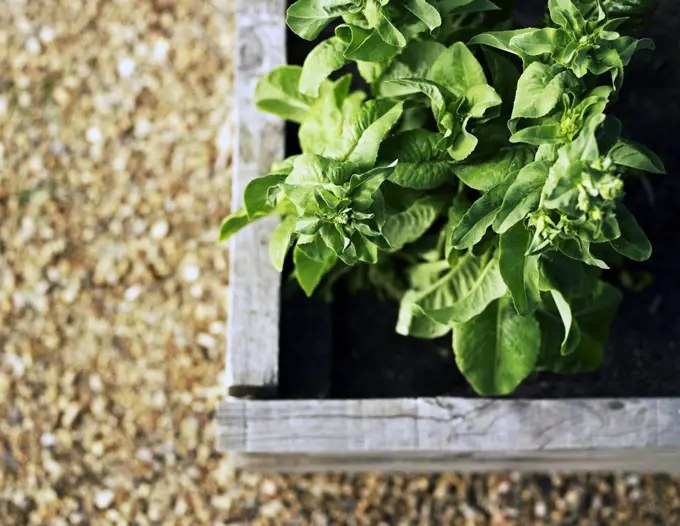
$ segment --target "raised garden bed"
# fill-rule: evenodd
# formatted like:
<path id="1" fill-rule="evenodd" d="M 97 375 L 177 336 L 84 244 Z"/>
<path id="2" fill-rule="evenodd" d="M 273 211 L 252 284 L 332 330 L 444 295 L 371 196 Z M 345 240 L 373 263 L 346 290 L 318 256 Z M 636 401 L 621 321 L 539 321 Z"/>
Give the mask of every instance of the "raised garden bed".
<path id="1" fill-rule="evenodd" d="M 535 373 L 508 399 L 482 399 L 476 396 L 456 369 L 449 341 L 422 341 L 394 334 L 397 306 L 370 293 L 351 295 L 339 287 L 331 304 L 305 299 L 285 283 L 279 296 L 281 276 L 269 264 L 266 245 L 276 221 L 264 220 L 237 234 L 232 242 L 227 370 L 230 397 L 219 410 L 219 449 L 234 452 L 237 463 L 252 468 L 281 469 L 369 469 L 378 467 L 402 469 L 555 469 L 559 468 L 598 469 L 674 470 L 680 467 L 680 359 L 677 347 L 680 326 L 675 323 L 680 304 L 674 296 L 678 279 L 676 257 L 680 239 L 675 230 L 680 214 L 675 202 L 680 190 L 680 181 L 671 175 L 656 178 L 651 193 L 642 181 L 628 186 L 626 200 L 656 248 L 652 260 L 609 273 L 608 280 L 651 284 L 625 289 L 624 302 L 614 324 L 604 367 L 597 372 L 564 377 L 549 373 Z M 286 61 L 284 0 L 242 1 L 238 5 L 237 96 L 237 139 L 233 190 L 235 208 L 241 205 L 242 187 L 251 179 L 267 172 L 272 162 L 295 150 L 294 133 L 285 134 L 282 122 L 254 109 L 253 94 L 258 77 Z M 676 32 L 680 25 L 680 7 L 672 0 L 662 2 L 654 22 L 644 32 L 656 41 L 657 53 L 637 56 L 616 109 L 631 137 L 651 145 L 664 160 L 670 175 L 678 171 L 673 132 L 680 117 L 680 103 L 675 96 L 680 74 Z M 291 63 L 299 63 L 308 50 L 296 42 L 287 54 Z"/>

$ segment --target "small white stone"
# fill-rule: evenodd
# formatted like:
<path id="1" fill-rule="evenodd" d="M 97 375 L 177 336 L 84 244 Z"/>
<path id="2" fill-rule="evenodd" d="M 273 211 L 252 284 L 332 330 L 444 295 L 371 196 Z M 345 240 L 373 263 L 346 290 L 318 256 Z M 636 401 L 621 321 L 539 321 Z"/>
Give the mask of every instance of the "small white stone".
<path id="1" fill-rule="evenodd" d="M 29 53 L 34 54 L 39 54 L 41 50 L 41 46 L 39 40 L 34 37 L 32 37 L 26 40 L 26 48 Z"/>
<path id="2" fill-rule="evenodd" d="M 230 509 L 232 502 L 231 496 L 225 495 L 215 495 L 211 497 L 210 504 L 213 507 L 219 510 L 226 510 Z"/>
<path id="3" fill-rule="evenodd" d="M 136 66 L 134 59 L 128 57 L 128 58 L 121 59 L 118 63 L 118 72 L 121 77 L 126 78 L 131 76 L 134 74 Z"/>
<path id="4" fill-rule="evenodd" d="M 194 284 L 190 289 L 190 293 L 194 298 L 199 299 L 202 297 L 203 293 L 203 287 L 199 284 Z"/>
<path id="5" fill-rule="evenodd" d="M 214 348 L 216 344 L 215 338 L 207 333 L 199 333 L 197 337 L 197 341 L 198 345 L 205 348 L 210 349 Z"/>
<path id="6" fill-rule="evenodd" d="M 140 138 L 144 138 L 148 136 L 151 128 L 150 122 L 146 118 L 141 118 L 135 122 L 134 133 L 135 137 Z"/>
<path id="7" fill-rule="evenodd" d="M 55 35 L 54 31 L 51 27 L 47 26 L 43 26 L 40 31 L 39 34 L 40 39 L 45 43 L 53 42 Z"/>
<path id="8" fill-rule="evenodd" d="M 185 281 L 190 282 L 194 282 L 199 278 L 200 274 L 199 267 L 191 265 L 186 265 L 182 270 L 182 276 Z"/>
<path id="9" fill-rule="evenodd" d="M 5 116 L 7 112 L 7 100 L 5 96 L 1 94 L 0 95 L 0 116 Z"/>
<path id="10" fill-rule="evenodd" d="M 214 321 L 210 324 L 209 328 L 209 332 L 214 335 L 223 334 L 225 330 L 225 326 L 222 322 L 218 321 Z"/>
<path id="11" fill-rule="evenodd" d="M 536 517 L 541 518 L 545 517 L 547 512 L 547 507 L 545 503 L 541 501 L 540 501 L 535 504 L 534 509 L 534 513 Z"/>
<path id="12" fill-rule="evenodd" d="M 102 134 L 98 127 L 92 127 L 88 128 L 86 135 L 88 141 L 92 144 L 100 144 L 102 140 Z"/>
<path id="13" fill-rule="evenodd" d="M 142 448 L 138 450 L 136 455 L 137 459 L 143 462 L 149 463 L 153 461 L 153 456 L 151 451 L 147 448 Z"/>
<path id="14" fill-rule="evenodd" d="M 4 357 L 4 362 L 8 364 L 12 368 L 14 376 L 18 377 L 22 377 L 25 373 L 26 369 L 25 365 L 23 361 L 20 357 L 15 354 L 8 353 Z"/>
<path id="15" fill-rule="evenodd" d="M 56 438 L 53 434 L 49 433 L 43 433 L 40 438 L 40 442 L 42 447 L 47 448 L 54 446 L 56 443 Z"/>
<path id="16" fill-rule="evenodd" d="M 104 509 L 111 505 L 115 497 L 114 493 L 110 490 L 106 489 L 107 490 L 102 490 L 97 492 L 95 496 L 95 505 L 100 509 Z"/>
<path id="17" fill-rule="evenodd" d="M 103 384 L 100 376 L 96 374 L 94 374 L 89 377 L 89 385 L 90 389 L 94 392 L 100 392 L 103 388 Z"/>
<path id="18" fill-rule="evenodd" d="M 127 163 L 127 159 L 123 156 L 118 156 L 114 158 L 112 165 L 114 171 L 118 172 L 122 172 L 125 170 Z"/>
<path id="19" fill-rule="evenodd" d="M 155 43 L 152 54 L 153 61 L 158 62 L 165 62 L 167 57 L 167 53 L 169 48 L 169 43 L 165 40 L 160 40 Z"/>
<path id="20" fill-rule="evenodd" d="M 133 285 L 125 290 L 124 296 L 126 301 L 133 301 L 137 299 L 140 295 L 142 291 L 142 287 L 138 285 Z"/>
<path id="21" fill-rule="evenodd" d="M 167 221 L 163 220 L 157 220 L 153 225 L 151 229 L 151 236 L 156 239 L 160 239 L 165 238 L 169 231 L 169 225 Z"/>

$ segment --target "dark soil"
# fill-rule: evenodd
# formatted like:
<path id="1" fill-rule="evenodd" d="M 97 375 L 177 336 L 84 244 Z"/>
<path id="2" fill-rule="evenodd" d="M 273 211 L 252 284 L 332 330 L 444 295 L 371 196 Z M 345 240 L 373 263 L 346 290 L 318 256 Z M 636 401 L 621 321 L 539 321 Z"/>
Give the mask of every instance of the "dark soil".
<path id="1" fill-rule="evenodd" d="M 562 376 L 548 373 L 536 374 L 522 385 L 512 396 L 524 398 L 680 396 L 680 299 L 674 295 L 680 292 L 680 142 L 677 135 L 680 127 L 680 1 L 662 0 L 654 21 L 640 33 L 653 38 L 657 47 L 657 52 L 639 52 L 626 72 L 626 79 L 620 100 L 612 111 L 624 122 L 624 135 L 648 145 L 665 160 L 669 175 L 648 177 L 648 185 L 638 180 L 627 180 L 627 201 L 655 247 L 650 262 L 626 265 L 625 271 L 639 281 L 647 272 L 653 276 L 652 284 L 637 292 L 624 288 L 624 302 L 613 326 L 604 367 L 596 373 Z M 282 297 L 281 378 L 279 397 L 301 397 L 364 398 L 448 395 L 475 396 L 456 368 L 449 340 L 427 341 L 399 336 L 394 331 L 398 306 L 369 293 L 351 295 L 345 290 L 336 290 L 332 304 L 303 299 L 299 292 L 283 287 L 287 292 Z M 289 62 L 300 64 L 311 46 L 290 35 Z M 295 127 L 288 129 L 288 149 L 291 154 L 298 148 Z M 621 272 L 612 270 L 607 278 L 619 284 Z"/>

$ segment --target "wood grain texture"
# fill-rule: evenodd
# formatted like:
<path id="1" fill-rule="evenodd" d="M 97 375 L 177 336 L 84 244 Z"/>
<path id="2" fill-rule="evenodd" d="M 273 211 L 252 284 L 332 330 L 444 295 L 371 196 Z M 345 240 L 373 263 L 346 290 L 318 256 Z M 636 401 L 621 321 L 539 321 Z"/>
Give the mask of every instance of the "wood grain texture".
<path id="1" fill-rule="evenodd" d="M 419 454 L 435 451 L 439 458 L 449 458 L 460 464 L 463 459 L 474 464 L 482 458 L 497 459 L 501 454 L 503 462 L 520 463 L 527 458 L 560 459 L 570 451 L 582 456 L 588 451 L 600 450 L 604 458 L 633 462 L 627 449 L 639 453 L 634 462 L 644 462 L 648 451 L 678 454 L 680 463 L 680 399 L 499 400 L 447 398 L 381 400 L 316 400 L 282 401 L 229 400 L 220 405 L 218 419 L 219 446 L 221 450 L 252 454 L 279 454 L 296 462 L 305 455 L 321 455 L 327 459 L 345 457 L 348 461 L 357 462 L 357 455 L 366 455 L 372 465 L 397 457 L 417 462 Z M 544 452 L 560 452 L 556 457 L 544 456 Z"/>
<path id="2" fill-rule="evenodd" d="M 232 238 L 230 249 L 230 276 L 226 372 L 228 388 L 241 392 L 250 388 L 270 388 L 276 385 L 278 376 L 279 306 L 280 276 L 268 259 L 268 240 L 276 224 L 275 217 L 255 222 Z M 243 207 L 242 197 L 243 189 L 249 181 L 270 171 L 272 162 L 282 159 L 284 154 L 284 122 L 256 109 L 253 98 L 258 78 L 272 69 L 285 63 L 285 0 L 238 0 L 236 14 L 237 46 L 235 58 L 236 65 L 235 92 L 235 139 L 232 193 L 232 210 Z"/>
<path id="3" fill-rule="evenodd" d="M 436 472 L 496 472 L 500 471 L 543 472 L 551 471 L 576 472 L 627 472 L 650 473 L 680 473 L 680 455 L 676 448 L 626 449 L 599 450 L 577 449 L 570 450 L 482 453 L 467 453 L 407 452 L 329 454 L 260 454 L 234 453 L 229 455 L 229 463 L 233 468 L 256 472 L 302 473 L 349 472 L 415 472 L 419 473 Z"/>

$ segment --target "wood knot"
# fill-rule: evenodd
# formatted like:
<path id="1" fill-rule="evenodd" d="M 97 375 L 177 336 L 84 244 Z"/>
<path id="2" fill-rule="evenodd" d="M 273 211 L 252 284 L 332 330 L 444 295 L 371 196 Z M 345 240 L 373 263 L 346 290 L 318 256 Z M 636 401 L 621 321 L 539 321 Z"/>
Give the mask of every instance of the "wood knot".
<path id="1" fill-rule="evenodd" d="M 240 62 L 239 69 L 242 72 L 253 72 L 257 71 L 262 67 L 264 59 L 264 51 L 262 42 L 257 34 L 257 29 L 252 27 L 245 27 L 240 30 L 247 37 L 240 39 L 239 50 L 238 50 Z"/>

